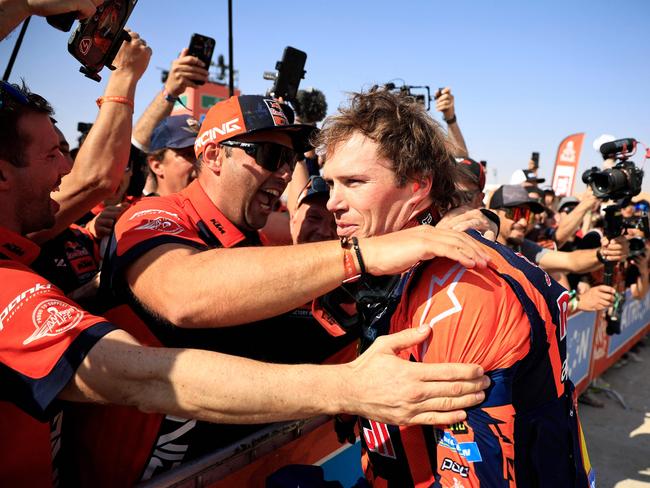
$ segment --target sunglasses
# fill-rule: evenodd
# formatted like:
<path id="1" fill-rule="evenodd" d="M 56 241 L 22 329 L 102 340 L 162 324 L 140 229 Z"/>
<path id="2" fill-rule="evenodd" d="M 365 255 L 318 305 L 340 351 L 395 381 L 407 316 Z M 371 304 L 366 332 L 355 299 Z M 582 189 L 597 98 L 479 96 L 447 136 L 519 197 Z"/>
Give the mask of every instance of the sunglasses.
<path id="1" fill-rule="evenodd" d="M 286 163 L 292 173 L 294 170 L 297 160 L 295 151 L 279 144 L 269 143 L 265 142 L 261 143 L 243 142 L 230 140 L 219 143 L 223 146 L 241 149 L 249 156 L 255 159 L 256 163 L 263 168 L 271 172 L 275 172 Z"/>
<path id="2" fill-rule="evenodd" d="M 507 218 L 516 222 L 522 219 L 526 219 L 526 222 L 531 223 L 533 219 L 534 214 L 529 207 L 507 207 L 503 209 Z"/>

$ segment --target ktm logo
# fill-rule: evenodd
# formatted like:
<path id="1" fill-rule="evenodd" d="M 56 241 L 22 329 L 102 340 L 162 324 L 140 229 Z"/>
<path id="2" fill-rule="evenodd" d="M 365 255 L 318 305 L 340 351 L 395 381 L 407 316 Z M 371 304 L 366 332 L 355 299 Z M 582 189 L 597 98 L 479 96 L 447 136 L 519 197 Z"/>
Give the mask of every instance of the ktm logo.
<path id="1" fill-rule="evenodd" d="M 218 135 L 226 135 L 243 129 L 238 123 L 240 118 L 236 118 L 222 124 L 218 126 L 213 127 L 207 130 L 202 134 L 198 137 L 195 143 L 195 148 L 198 149 L 202 147 L 209 142 L 216 139 Z"/>

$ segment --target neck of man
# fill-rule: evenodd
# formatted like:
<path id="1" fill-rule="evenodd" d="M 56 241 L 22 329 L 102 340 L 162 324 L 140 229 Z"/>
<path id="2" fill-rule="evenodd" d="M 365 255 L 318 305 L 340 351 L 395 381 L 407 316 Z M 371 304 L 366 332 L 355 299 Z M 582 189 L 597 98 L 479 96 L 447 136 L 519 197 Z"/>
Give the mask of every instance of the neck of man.
<path id="1" fill-rule="evenodd" d="M 440 212 L 433 206 L 432 199 L 428 198 L 418 203 L 411 212 L 407 223 L 404 228 L 420 224 L 435 225 L 441 218 Z"/>

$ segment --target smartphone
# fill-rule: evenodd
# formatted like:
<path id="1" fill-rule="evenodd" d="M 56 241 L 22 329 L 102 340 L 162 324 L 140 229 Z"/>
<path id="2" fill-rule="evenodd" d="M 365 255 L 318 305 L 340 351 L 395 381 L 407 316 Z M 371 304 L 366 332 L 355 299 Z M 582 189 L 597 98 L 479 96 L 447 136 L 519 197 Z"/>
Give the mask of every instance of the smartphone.
<path id="1" fill-rule="evenodd" d="M 194 33 L 191 38 L 189 46 L 189 50 L 188 54 L 196 57 L 204 63 L 205 69 L 209 69 L 215 46 L 215 40 L 210 37 L 195 33 Z M 196 84 L 200 85 L 204 84 L 204 81 L 198 80 L 193 80 Z"/>
<path id="2" fill-rule="evenodd" d="M 539 152 L 532 152 L 531 159 L 534 163 L 534 169 L 538 169 L 539 167 Z"/>
<path id="3" fill-rule="evenodd" d="M 291 101 L 295 100 L 299 85 L 302 78 L 304 78 L 305 72 L 304 67 L 306 63 L 307 54 L 303 51 L 288 46 L 284 49 L 282 60 L 276 64 L 276 69 L 278 73 L 272 90 L 276 98 L 282 97 L 286 101 Z"/>

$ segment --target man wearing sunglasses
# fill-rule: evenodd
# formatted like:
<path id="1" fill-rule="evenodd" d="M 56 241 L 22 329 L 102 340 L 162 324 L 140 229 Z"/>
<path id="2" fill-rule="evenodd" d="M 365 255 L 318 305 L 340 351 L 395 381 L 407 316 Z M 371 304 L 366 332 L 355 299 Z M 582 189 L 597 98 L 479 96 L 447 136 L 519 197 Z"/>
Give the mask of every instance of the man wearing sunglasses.
<path id="1" fill-rule="evenodd" d="M 102 288 L 112 307 L 104 315 L 146 345 L 199 348 L 271 362 L 319 362 L 351 339 L 330 337 L 307 317 L 291 316 L 290 311 L 339 286 L 349 273 L 356 274 L 360 268 L 359 254 L 355 259 L 335 241 L 284 247 L 261 248 L 257 232 L 264 224 L 291 177 L 296 152 L 305 152 L 314 127 L 290 123 L 276 100 L 260 96 L 236 96 L 218 103 L 207 113 L 195 141 L 199 176 L 180 193 L 143 199 L 128 209 L 118 221 L 102 273 Z M 116 486 L 129 485 L 162 472 L 171 467 L 228 444 L 259 427 L 242 425 L 232 427 L 198 422 L 188 414 L 184 418 L 145 414 L 137 410 L 94 407 L 75 411 L 75 431 L 80 433 L 78 445 L 91 445 L 97 439 L 109 438 L 100 451 L 79 451 L 79 462 L 92 468 L 91 478 Z M 448 239 L 442 243 L 431 229 L 409 229 L 399 234 L 359 242 L 366 270 L 373 274 L 399 273 L 419 260 L 442 254 L 460 260 L 467 266 L 485 265 L 480 254 L 465 247 L 472 239 L 460 232 L 448 231 Z M 235 374 L 231 381 L 247 381 Z M 124 441 L 134 449 L 124 449 Z"/>
<path id="2" fill-rule="evenodd" d="M 500 218 L 500 229 L 497 241 L 508 246 L 522 254 L 531 262 L 539 266 L 549 273 L 559 272 L 582 273 L 593 271 L 603 266 L 603 262 L 610 261 L 615 262 L 625 260 L 629 251 L 629 246 L 625 237 L 621 236 L 611 240 L 603 237 L 600 248 L 577 250 L 570 252 L 556 251 L 542 247 L 524 237 L 532 222 L 534 215 L 542 212 L 544 208 L 539 202 L 529 196 L 525 188 L 519 185 L 503 185 L 493 192 L 490 202 L 490 208 L 496 211 Z"/>

